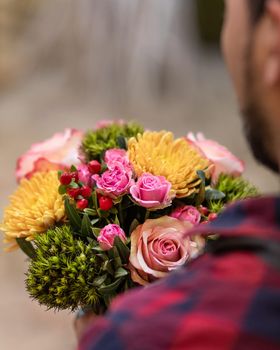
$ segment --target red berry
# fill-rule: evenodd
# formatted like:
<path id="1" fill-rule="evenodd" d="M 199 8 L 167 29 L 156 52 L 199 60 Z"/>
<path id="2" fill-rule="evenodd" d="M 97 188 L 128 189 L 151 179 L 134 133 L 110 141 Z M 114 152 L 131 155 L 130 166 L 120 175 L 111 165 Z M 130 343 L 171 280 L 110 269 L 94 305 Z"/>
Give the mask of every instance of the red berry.
<path id="1" fill-rule="evenodd" d="M 75 199 L 81 194 L 81 189 L 79 188 L 68 188 L 67 190 L 67 194 L 71 197 Z"/>
<path id="2" fill-rule="evenodd" d="M 96 160 L 92 160 L 94 161 L 89 162 L 88 166 L 89 170 L 92 174 L 99 174 L 101 170 L 101 164 Z"/>
<path id="3" fill-rule="evenodd" d="M 82 188 L 80 192 L 80 193 L 83 197 L 88 198 L 90 197 L 92 193 L 92 189 L 90 187 L 86 186 Z"/>
<path id="4" fill-rule="evenodd" d="M 201 206 L 199 209 L 200 213 L 205 216 L 207 216 L 209 212 L 208 208 Z"/>
<path id="5" fill-rule="evenodd" d="M 73 178 L 75 182 L 78 182 L 79 180 L 79 175 L 77 171 L 76 172 L 72 172 L 71 174 L 72 180 Z"/>
<path id="6" fill-rule="evenodd" d="M 98 200 L 103 196 L 101 193 L 97 192 L 96 193 Z"/>
<path id="7" fill-rule="evenodd" d="M 89 204 L 88 200 L 84 199 L 81 199 L 77 201 L 77 205 L 76 203 L 78 209 L 83 210 L 87 208 L 88 206 L 88 202 Z"/>
<path id="8" fill-rule="evenodd" d="M 113 206 L 113 202 L 111 198 L 103 196 L 102 195 L 99 199 L 99 205 L 101 210 L 106 211 L 110 210 Z"/>
<path id="9" fill-rule="evenodd" d="M 212 213 L 208 216 L 208 219 L 209 221 L 213 221 L 217 219 L 218 215 L 216 213 Z"/>
<path id="10" fill-rule="evenodd" d="M 67 173 L 63 173 L 60 178 L 60 183 L 63 185 L 69 185 L 71 183 L 72 179 L 72 178 L 71 174 Z"/>

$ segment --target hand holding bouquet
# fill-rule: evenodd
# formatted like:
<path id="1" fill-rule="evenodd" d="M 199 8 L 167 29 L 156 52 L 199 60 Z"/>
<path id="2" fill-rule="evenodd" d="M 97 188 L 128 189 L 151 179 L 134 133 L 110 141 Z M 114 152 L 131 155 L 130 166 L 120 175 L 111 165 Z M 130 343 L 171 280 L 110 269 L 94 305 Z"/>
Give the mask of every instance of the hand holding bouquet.
<path id="1" fill-rule="evenodd" d="M 158 132 L 145 131 L 138 124 L 120 122 L 101 123 L 98 128 L 85 134 L 75 130 L 67 130 L 40 144 L 35 145 L 18 161 L 17 176 L 20 183 L 4 213 L 4 218 L 1 227 L 9 250 L 19 247 L 30 257 L 26 285 L 30 296 L 49 308 L 74 310 L 79 307 L 91 307 L 97 314 L 105 311 L 115 296 L 137 285 L 146 285 L 165 276 L 171 271 L 183 265 L 201 253 L 205 242 L 201 237 L 186 238 L 185 233 L 194 226 L 214 219 L 228 202 L 257 195 L 257 190 L 242 178 L 243 164 L 226 149 L 213 141 L 207 140 L 200 134 L 175 139 L 172 133 L 164 131 Z"/>

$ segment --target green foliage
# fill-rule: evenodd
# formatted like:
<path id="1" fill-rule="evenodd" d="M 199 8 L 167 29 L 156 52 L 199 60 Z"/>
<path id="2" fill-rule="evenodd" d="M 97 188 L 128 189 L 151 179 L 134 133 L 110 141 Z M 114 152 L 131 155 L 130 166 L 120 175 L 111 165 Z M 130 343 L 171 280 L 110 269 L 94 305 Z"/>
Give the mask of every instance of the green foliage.
<path id="1" fill-rule="evenodd" d="M 209 201 L 209 207 L 210 211 L 218 213 L 222 210 L 225 204 L 239 200 L 255 197 L 259 195 L 258 189 L 242 177 L 235 178 L 228 175 L 222 174 L 219 178 L 214 190 L 224 193 L 225 197 L 223 199 L 213 200 Z"/>
<path id="2" fill-rule="evenodd" d="M 108 251 L 103 251 L 95 239 L 87 238 L 85 242 L 74 235 L 70 226 L 65 225 L 48 231 L 44 234 L 37 235 L 35 239 L 36 256 L 31 260 L 27 275 L 26 282 L 27 289 L 30 295 L 40 303 L 46 306 L 50 309 L 55 309 L 59 310 L 68 309 L 74 310 L 80 307 L 91 307 L 96 314 L 103 313 L 109 305 L 111 300 L 118 294 L 133 286 L 127 266 L 130 252 L 126 244 L 121 241 L 118 237 L 115 238 L 114 247 Z M 85 229 L 87 231 L 90 224 L 84 221 Z"/>
<path id="3" fill-rule="evenodd" d="M 236 178 L 226 175 L 221 175 L 215 188 L 220 191 L 226 194 L 226 202 L 236 201 L 237 200 L 249 198 L 256 197 L 260 194 L 257 188 L 251 184 L 246 180 L 242 177 L 238 177 Z"/>
<path id="4" fill-rule="evenodd" d="M 144 129 L 139 125 L 135 123 L 127 123 L 129 124 L 122 125 L 114 124 L 107 127 L 102 128 L 95 131 L 89 131 L 84 138 L 82 145 L 82 151 L 85 156 L 87 161 L 96 160 L 102 161 L 102 156 L 105 151 L 112 148 L 125 148 L 126 144 L 125 140 L 135 136 L 139 133 L 143 133 Z"/>
<path id="5" fill-rule="evenodd" d="M 37 235 L 35 240 L 36 252 L 36 257 L 31 261 L 27 275 L 26 283 L 27 289 L 31 296 L 49 308 L 60 309 L 69 309 L 74 310 L 81 306 L 90 306 L 98 313 L 99 308 L 103 305 L 96 287 L 93 284 L 94 279 L 98 276 L 99 268 L 99 263 L 93 249 L 93 243 L 86 244 L 81 240 L 75 239 L 69 226 L 62 226 L 48 231 L 44 234 Z"/>

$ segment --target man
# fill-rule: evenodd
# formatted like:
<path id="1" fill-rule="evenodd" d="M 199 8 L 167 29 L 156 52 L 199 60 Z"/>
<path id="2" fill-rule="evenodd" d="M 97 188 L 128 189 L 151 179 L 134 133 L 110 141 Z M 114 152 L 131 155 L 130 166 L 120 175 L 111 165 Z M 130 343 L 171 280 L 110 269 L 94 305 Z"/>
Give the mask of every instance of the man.
<path id="1" fill-rule="evenodd" d="M 206 253 L 187 266 L 172 274 L 168 278 L 145 289 L 140 289 L 127 294 L 116 301 L 105 317 L 95 318 L 89 315 L 77 321 L 76 325 L 78 333 L 82 333 L 86 326 L 90 326 L 80 339 L 80 350 L 111 349 L 137 349 L 141 350 L 158 349 L 185 349 L 198 350 L 202 349 L 267 350 L 280 349 L 280 197 L 252 199 L 230 207 L 214 222 L 199 229 L 200 233 L 216 232 L 221 236 L 218 240 L 207 246 Z M 242 111 L 246 135 L 256 158 L 274 171 L 279 172 L 280 156 L 280 0 L 226 0 L 226 14 L 222 38 L 224 55 L 230 72 Z"/>

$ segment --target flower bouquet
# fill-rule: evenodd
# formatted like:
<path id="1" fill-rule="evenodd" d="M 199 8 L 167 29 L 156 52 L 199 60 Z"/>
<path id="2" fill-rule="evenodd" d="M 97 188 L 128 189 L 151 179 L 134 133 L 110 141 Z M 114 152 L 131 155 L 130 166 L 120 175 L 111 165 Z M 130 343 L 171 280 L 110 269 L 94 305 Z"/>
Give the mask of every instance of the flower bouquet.
<path id="1" fill-rule="evenodd" d="M 100 122 L 97 128 L 86 133 L 69 129 L 42 143 L 33 145 L 30 150 L 19 159 L 16 172 L 19 186 L 10 199 L 10 205 L 6 208 L 1 226 L 8 251 L 20 247 L 29 257 L 29 265 L 26 277 L 26 287 L 30 296 L 49 308 L 74 310 L 80 307 L 91 307 L 96 314 L 103 313 L 116 295 L 136 286 L 144 286 L 165 276 L 171 271 L 183 265 L 201 253 L 205 241 L 201 237 L 187 238 L 185 233 L 195 225 L 214 220 L 228 202 L 257 195 L 257 190 L 240 176 L 244 169 L 243 164 L 225 148 L 199 134 L 175 139 L 171 132 L 162 131 L 158 132 L 145 131 L 139 124 L 120 122 Z"/>

